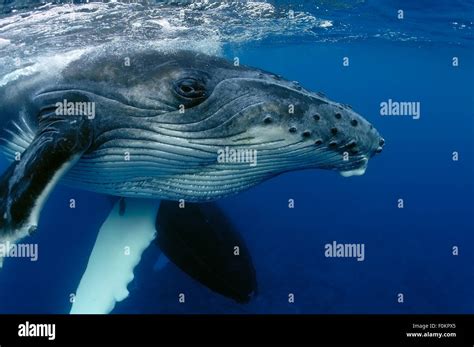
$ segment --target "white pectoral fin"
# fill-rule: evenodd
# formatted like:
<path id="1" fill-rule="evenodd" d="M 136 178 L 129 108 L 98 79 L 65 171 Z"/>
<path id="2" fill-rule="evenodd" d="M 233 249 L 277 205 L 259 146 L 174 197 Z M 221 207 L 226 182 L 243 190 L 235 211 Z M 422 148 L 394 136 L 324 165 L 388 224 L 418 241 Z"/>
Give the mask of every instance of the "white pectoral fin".
<path id="1" fill-rule="evenodd" d="M 126 198 L 126 212 L 120 210 L 120 201 L 117 201 L 107 219 L 102 226 L 98 234 L 97 239 L 89 259 L 87 267 L 78 287 L 70 314 L 106 314 L 112 311 L 116 303 L 121 301 L 128 297 L 127 285 L 134 279 L 133 271 L 140 261 L 143 252 L 155 238 L 156 231 L 155 222 L 160 202 L 155 200 L 138 199 Z"/>
<path id="2" fill-rule="evenodd" d="M 64 117 L 57 115 L 54 111 L 48 112 L 41 111 L 36 115 L 39 120 L 38 129 L 35 133 L 23 136 L 19 135 L 13 142 L 22 144 L 16 148 L 22 150 L 21 156 L 18 152 L 18 160 L 13 161 L 7 169 L 0 176 L 0 244 L 8 242 L 14 243 L 31 234 L 37 229 L 40 213 L 49 195 L 57 183 L 91 145 L 93 135 L 92 123 L 78 116 L 68 116 Z M 21 133 L 22 128 L 13 122 Z M 24 126 L 29 127 L 25 121 Z M 75 124 L 71 123 L 74 118 Z"/>

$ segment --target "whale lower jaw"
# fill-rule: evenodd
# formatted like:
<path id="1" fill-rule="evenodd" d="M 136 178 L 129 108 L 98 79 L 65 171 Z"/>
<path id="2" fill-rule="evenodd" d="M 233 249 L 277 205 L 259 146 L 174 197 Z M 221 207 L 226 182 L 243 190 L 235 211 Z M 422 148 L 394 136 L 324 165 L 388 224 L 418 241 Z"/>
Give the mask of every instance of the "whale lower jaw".
<path id="1" fill-rule="evenodd" d="M 366 167 L 363 167 L 365 168 L 361 168 L 347 171 L 340 171 L 341 176 L 346 177 L 356 176 L 360 176 L 364 174 L 366 170 Z"/>
<path id="2" fill-rule="evenodd" d="M 361 160 L 361 166 L 360 166 L 356 168 L 352 168 L 349 170 L 341 170 L 339 171 L 340 175 L 344 177 L 359 176 L 364 175 L 366 171 L 368 164 L 368 158 L 364 157 Z"/>

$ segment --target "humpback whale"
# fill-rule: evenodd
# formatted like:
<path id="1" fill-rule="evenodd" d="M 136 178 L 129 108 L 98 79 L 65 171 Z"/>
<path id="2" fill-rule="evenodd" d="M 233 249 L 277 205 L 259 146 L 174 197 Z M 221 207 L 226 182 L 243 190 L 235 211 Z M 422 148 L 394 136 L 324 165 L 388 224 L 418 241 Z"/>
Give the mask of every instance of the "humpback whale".
<path id="1" fill-rule="evenodd" d="M 127 211 L 146 211 L 154 216 L 142 223 L 143 228 L 154 229 L 148 232 L 135 232 L 133 224 L 104 222 L 104 234 L 99 233 L 98 240 L 107 240 L 91 255 L 88 268 L 106 261 L 104 243 L 114 244 L 111 239 L 136 237 L 137 255 L 130 263 L 127 274 L 116 280 L 122 284 L 113 295 L 116 302 L 127 295 L 123 284 L 133 279 L 133 269 L 145 247 L 153 240 L 155 220 L 161 199 L 199 203 L 212 201 L 240 192 L 285 172 L 306 169 L 322 169 L 339 171 L 343 176 L 361 175 L 365 172 L 369 159 L 381 152 L 385 141 L 369 122 L 346 105 L 331 100 L 322 94 L 308 91 L 296 83 L 257 68 L 234 64 L 222 58 L 185 50 L 160 51 L 133 47 L 120 48 L 109 45 L 99 49 L 74 52 L 57 61 L 47 61 L 0 77 L 0 127 L 1 149 L 12 162 L 0 178 L 0 242 L 16 242 L 36 231 L 41 210 L 51 191 L 58 182 L 82 189 L 127 198 L 126 207 L 121 200 L 111 214 L 114 218 L 127 217 Z M 218 160 L 218 153 L 225 149 L 251 149 L 258 158 L 255 165 L 233 161 Z M 102 310 L 110 310 L 113 305 L 106 304 Z M 97 282 L 100 276 L 90 276 Z"/>

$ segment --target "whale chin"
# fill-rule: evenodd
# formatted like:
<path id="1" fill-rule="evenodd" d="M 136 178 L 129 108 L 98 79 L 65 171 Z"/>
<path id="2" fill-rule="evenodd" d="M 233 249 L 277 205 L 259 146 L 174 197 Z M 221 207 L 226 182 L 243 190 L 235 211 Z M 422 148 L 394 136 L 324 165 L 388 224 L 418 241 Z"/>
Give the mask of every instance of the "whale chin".
<path id="1" fill-rule="evenodd" d="M 364 168 L 354 169 L 355 170 L 341 171 L 339 172 L 341 176 L 345 177 L 358 176 L 364 175 L 366 170 L 366 167 L 362 167 Z"/>
<path id="2" fill-rule="evenodd" d="M 366 171 L 368 164 L 368 159 L 364 158 L 362 160 L 362 165 L 358 167 L 354 168 L 347 169 L 341 170 L 339 171 L 340 175 L 344 177 L 359 176 L 364 175 Z"/>

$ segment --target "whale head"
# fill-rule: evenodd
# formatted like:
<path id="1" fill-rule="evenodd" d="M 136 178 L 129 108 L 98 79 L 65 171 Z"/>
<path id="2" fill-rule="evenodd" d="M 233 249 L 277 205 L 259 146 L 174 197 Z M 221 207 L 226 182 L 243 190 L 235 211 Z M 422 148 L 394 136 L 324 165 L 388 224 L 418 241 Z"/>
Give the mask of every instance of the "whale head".
<path id="1" fill-rule="evenodd" d="M 288 81 L 277 75 L 258 69 L 239 65 L 232 61 L 189 51 L 179 51 L 167 54 L 150 54 L 135 58 L 131 65 L 120 73 L 121 81 L 114 89 L 121 92 L 121 101 L 134 109 L 114 113 L 114 120 L 108 120 L 106 135 L 99 128 L 96 132 L 101 141 L 96 141 L 94 151 L 103 155 L 109 153 L 118 140 L 110 141 L 110 130 L 114 122 L 131 129 L 120 132 L 120 148 L 132 148 L 130 165 L 134 159 L 140 160 L 138 173 L 132 177 L 128 168 L 126 181 L 114 188 L 119 195 L 147 196 L 194 201 L 211 200 L 244 190 L 272 177 L 288 171 L 307 169 L 335 170 L 346 176 L 363 174 L 370 158 L 381 151 L 385 141 L 369 122 L 349 107 L 330 100 L 322 94 L 307 91 L 295 82 Z M 109 79 L 117 83 L 117 72 L 100 65 L 101 73 L 108 71 Z M 115 175 L 119 175 L 120 169 L 116 169 Z"/>

